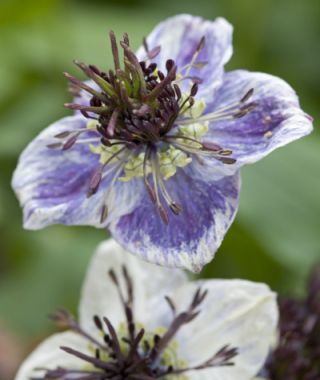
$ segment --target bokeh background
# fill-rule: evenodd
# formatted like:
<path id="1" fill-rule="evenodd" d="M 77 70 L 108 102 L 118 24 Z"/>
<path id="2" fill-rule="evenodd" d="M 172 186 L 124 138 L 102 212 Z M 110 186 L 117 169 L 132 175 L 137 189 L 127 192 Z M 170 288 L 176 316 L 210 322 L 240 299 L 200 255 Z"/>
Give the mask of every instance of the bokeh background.
<path id="1" fill-rule="evenodd" d="M 54 330 L 46 315 L 61 305 L 76 311 L 80 285 L 89 259 L 95 247 L 106 235 L 105 231 L 91 228 L 55 226 L 37 232 L 23 231 L 21 223 L 21 211 L 10 187 L 10 180 L 19 154 L 27 143 L 43 128 L 55 120 L 68 114 L 62 105 L 71 98 L 66 91 L 67 83 L 62 75 L 62 71 L 77 72 L 72 63 L 74 58 L 106 68 L 111 64 L 111 60 L 107 31 L 113 29 L 119 36 L 125 31 L 129 33 L 133 45 L 137 47 L 153 26 L 164 18 L 178 13 L 187 12 L 210 18 L 224 16 L 235 25 L 234 56 L 227 69 L 245 68 L 255 71 L 263 71 L 280 76 L 289 82 L 299 93 L 303 108 L 315 118 L 315 132 L 310 136 L 279 150 L 258 164 L 244 168 L 240 211 L 214 261 L 203 270 L 202 276 L 239 277 L 266 282 L 282 294 L 303 295 L 305 279 L 311 266 L 320 259 L 320 136 L 318 130 L 320 94 L 320 50 L 319 46 L 320 26 L 320 2 L 316 0 L 213 0 L 156 1 L 148 0 L 81 1 L 63 0 L 0 0 L 0 234 L 0 380 L 11 380 L 18 362 L 43 338 Z"/>

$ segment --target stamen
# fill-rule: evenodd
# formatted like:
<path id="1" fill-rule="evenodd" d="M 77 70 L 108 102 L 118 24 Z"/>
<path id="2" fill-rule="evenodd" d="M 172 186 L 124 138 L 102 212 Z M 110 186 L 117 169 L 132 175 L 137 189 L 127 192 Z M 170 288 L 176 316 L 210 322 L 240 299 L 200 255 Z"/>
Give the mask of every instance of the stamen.
<path id="1" fill-rule="evenodd" d="M 112 192 L 114 184 L 118 179 L 120 175 L 123 170 L 123 166 L 125 162 L 127 162 L 130 158 L 132 154 L 133 153 L 130 153 L 122 159 L 120 160 L 119 164 L 109 168 L 109 170 L 103 172 L 102 176 L 102 180 L 109 175 L 110 175 L 111 172 L 116 171 L 112 180 L 109 186 L 109 188 L 108 195 Z M 106 203 L 102 206 L 101 210 L 100 219 L 100 223 L 103 224 L 106 220 L 108 216 L 109 212 L 109 210 L 107 204 Z M 114 159 L 118 159 L 118 156 L 115 156 Z M 126 147 L 123 148 L 124 152 Z M 119 142 L 119 144 L 124 144 L 120 142 Z M 113 144 L 116 145 L 116 143 Z"/>
<path id="2" fill-rule="evenodd" d="M 72 103 L 65 103 L 64 106 L 72 110 L 77 110 L 81 111 L 92 112 L 101 115 L 107 112 L 108 110 L 108 108 L 103 106 L 97 106 L 99 107 L 91 106 L 86 106 L 78 104 Z"/>
<path id="3" fill-rule="evenodd" d="M 232 359 L 236 356 L 238 355 L 238 350 L 235 348 L 230 348 L 230 345 L 226 345 L 221 349 L 212 357 L 204 362 L 196 366 L 184 368 L 177 369 L 173 369 L 171 373 L 173 375 L 178 375 L 187 372 L 197 370 L 201 370 L 207 368 L 226 366 L 230 366 L 234 365 L 234 362 L 230 361 Z"/>
<path id="4" fill-rule="evenodd" d="M 91 178 L 87 194 L 87 197 L 90 197 L 97 192 L 101 182 L 103 178 L 102 173 L 103 175 L 103 169 L 112 161 L 122 153 L 125 151 L 126 147 L 123 147 L 118 151 L 113 154 L 107 159 L 105 163 L 98 168 Z"/>
<path id="5" fill-rule="evenodd" d="M 258 105 L 255 101 L 245 105 L 241 105 L 245 102 L 253 95 L 255 89 L 251 89 L 238 101 L 230 104 L 226 106 L 216 110 L 214 112 L 210 113 L 198 118 L 197 121 L 199 123 L 205 122 L 207 121 L 224 120 L 236 118 L 240 118 L 245 116 L 249 113 L 255 110 Z M 184 125 L 193 124 L 195 121 L 189 118 L 185 118 L 187 119 L 179 120 L 179 125 Z"/>
<path id="6" fill-rule="evenodd" d="M 240 102 L 243 103 L 247 101 L 252 96 L 254 92 L 254 89 L 252 88 L 250 89 L 249 89 L 247 93 L 241 98 Z"/>
<path id="7" fill-rule="evenodd" d="M 104 204 L 101 211 L 100 220 L 100 224 L 103 224 L 106 220 L 108 216 L 108 209 L 107 205 Z"/>
<path id="8" fill-rule="evenodd" d="M 186 140 L 199 145 L 199 149 L 203 148 L 205 146 L 201 142 L 195 139 L 191 138 L 187 136 L 181 135 L 182 136 L 176 135 L 168 135 L 165 139 L 165 141 L 171 142 L 169 141 L 174 140 Z"/>
<path id="9" fill-rule="evenodd" d="M 63 139 L 69 136 L 72 132 L 70 131 L 65 131 L 60 133 L 59 133 L 53 137 L 60 139 Z"/>
<path id="10" fill-rule="evenodd" d="M 85 331 L 83 329 L 73 317 L 70 313 L 65 310 L 61 309 L 56 312 L 56 313 L 49 316 L 50 319 L 54 321 L 57 325 L 64 328 L 68 328 L 73 331 L 84 337 L 86 339 L 104 351 L 108 351 L 107 347 L 102 344 Z"/>
<path id="11" fill-rule="evenodd" d="M 100 166 L 95 172 L 90 181 L 89 187 L 87 192 L 87 196 L 88 198 L 90 197 L 97 192 L 98 189 L 102 179 L 102 176 L 103 166 Z"/>
<path id="12" fill-rule="evenodd" d="M 223 150 L 222 147 L 217 144 L 210 142 L 202 142 L 202 145 L 204 149 L 209 150 L 215 152 L 219 152 Z"/>
<path id="13" fill-rule="evenodd" d="M 107 317 L 103 317 L 103 320 L 107 327 L 111 338 L 112 346 L 113 351 L 116 356 L 117 361 L 120 363 L 122 363 L 125 359 L 121 351 L 120 344 L 118 339 L 117 334 L 113 326 Z"/>
<path id="14" fill-rule="evenodd" d="M 55 149 L 60 148 L 62 147 L 62 143 L 54 143 L 50 144 L 47 144 L 46 147 L 50 149 Z"/>
<path id="15" fill-rule="evenodd" d="M 123 36 L 123 41 L 129 48 L 130 44 L 129 37 L 127 33 L 124 33 Z"/>
<path id="16" fill-rule="evenodd" d="M 98 137 L 94 138 L 80 139 L 76 141 L 76 144 L 83 144 L 96 143 L 102 140 Z"/>
<path id="17" fill-rule="evenodd" d="M 210 143 L 202 144 L 202 149 L 191 146 L 184 143 L 179 143 L 181 142 L 177 141 L 172 143 L 172 145 L 181 150 L 198 156 L 211 157 L 225 164 L 229 164 L 230 165 L 236 162 L 236 158 L 227 157 L 225 156 L 230 156 L 233 152 L 229 149 L 223 149 L 217 145 L 213 143 L 212 145 Z M 219 147 L 221 150 L 215 150 Z M 185 139 L 182 136 L 181 139 Z M 202 143 L 197 142 L 200 144 Z M 211 149 L 210 146 L 211 145 Z"/>
<path id="18" fill-rule="evenodd" d="M 159 214 L 164 223 L 168 225 L 169 223 L 169 219 L 168 215 L 161 202 L 159 194 L 159 177 L 160 179 L 159 170 L 159 166 L 158 161 L 157 154 L 153 152 L 151 159 L 152 173 L 153 180 L 155 193 L 156 200 L 156 204 L 158 208 Z"/>
<path id="19" fill-rule="evenodd" d="M 106 97 L 102 94 L 96 91 L 89 86 L 79 80 L 68 73 L 66 72 L 64 72 L 64 76 L 77 88 L 81 89 L 89 93 L 99 99 L 103 101 L 107 100 L 106 99 Z"/>
<path id="20" fill-rule="evenodd" d="M 150 157 L 151 151 L 149 147 L 147 147 L 146 152 L 144 157 L 143 168 L 143 173 L 144 182 L 150 198 L 153 203 L 156 204 L 157 200 L 156 201 L 156 196 L 155 192 L 150 183 L 148 180 L 147 169 L 147 163 Z"/>
<path id="21" fill-rule="evenodd" d="M 205 36 L 202 36 L 200 40 L 193 56 L 185 74 L 185 76 L 189 76 L 190 71 L 197 59 L 200 53 L 203 49 L 205 46 Z"/>
<path id="22" fill-rule="evenodd" d="M 63 144 L 62 149 L 63 150 L 67 150 L 71 148 L 76 142 L 78 137 L 80 134 L 79 132 L 77 133 L 72 136 Z"/>
<path id="23" fill-rule="evenodd" d="M 230 165 L 234 164 L 236 161 L 236 159 L 229 157 L 213 157 L 217 160 L 220 161 L 225 164 Z"/>
<path id="24" fill-rule="evenodd" d="M 174 64 L 173 64 L 168 72 L 167 76 L 159 83 L 156 86 L 144 99 L 146 101 L 151 101 L 153 100 L 160 95 L 161 92 L 164 88 L 166 86 L 172 81 L 175 79 L 177 66 Z"/>
<path id="25" fill-rule="evenodd" d="M 235 118 L 241 118 L 245 116 L 249 113 L 256 109 L 256 108 L 258 105 L 258 104 L 253 102 L 241 108 L 240 108 L 239 112 L 236 113 L 232 116 Z"/>
<path id="26" fill-rule="evenodd" d="M 165 300 L 166 300 L 174 316 L 176 313 L 176 309 L 175 305 L 173 301 L 169 296 L 165 296 Z"/>
<path id="27" fill-rule="evenodd" d="M 179 215 L 183 210 L 182 206 L 177 203 L 174 201 L 173 201 L 168 192 L 166 188 L 163 180 L 161 176 L 159 168 L 158 167 L 157 171 L 159 182 L 160 187 L 163 196 L 171 210 L 175 215 Z"/>
<path id="28" fill-rule="evenodd" d="M 111 45 L 113 58 L 114 60 L 114 65 L 116 70 L 119 69 L 120 69 L 120 65 L 119 54 L 118 48 L 115 35 L 113 31 L 109 31 L 111 32 L 109 33 Z"/>
<path id="29" fill-rule="evenodd" d="M 190 322 L 197 317 L 199 313 L 196 309 L 200 306 L 207 294 L 207 291 L 201 292 L 201 289 L 198 289 L 195 294 L 190 306 L 187 311 L 179 313 L 173 320 L 167 331 L 162 338 L 161 338 L 156 342 L 154 347 L 150 354 L 150 358 L 153 364 L 157 360 L 160 354 L 162 353 L 169 343 L 181 328 L 184 325 Z"/>
<path id="30" fill-rule="evenodd" d="M 198 90 L 198 84 L 196 83 L 195 82 L 191 88 L 190 92 L 190 96 L 193 97 L 197 94 Z"/>
<path id="31" fill-rule="evenodd" d="M 143 45 L 147 55 L 147 58 L 150 60 L 154 59 L 160 52 L 161 50 L 161 46 L 157 46 L 151 50 L 150 50 L 148 45 L 147 42 L 146 38 L 143 38 Z"/>
<path id="32" fill-rule="evenodd" d="M 107 128 L 106 131 L 108 135 L 108 136 L 112 137 L 114 136 L 115 126 L 116 128 L 116 123 L 120 113 L 119 109 L 116 108 L 113 112 L 111 117 Z"/>
<path id="33" fill-rule="evenodd" d="M 190 63 L 187 64 L 180 69 L 181 71 L 182 72 L 187 69 L 190 68 L 190 69 L 192 68 L 196 68 L 201 69 L 207 65 L 208 65 L 209 62 L 207 61 L 199 61 L 197 62 L 192 64 Z M 186 76 L 181 77 L 183 78 Z"/>
<path id="34" fill-rule="evenodd" d="M 116 373 L 116 369 L 114 364 L 110 364 L 105 362 L 105 361 L 100 360 L 85 354 L 72 348 L 64 346 L 61 346 L 60 349 L 71 355 L 83 360 L 91 364 L 95 367 L 104 370 L 108 370 Z"/>
<path id="35" fill-rule="evenodd" d="M 90 67 L 76 60 L 73 62 L 90 78 L 98 84 L 98 86 L 102 88 L 107 94 L 111 96 L 115 96 L 116 95 L 113 88 L 112 87 L 108 82 L 101 77 L 101 75 L 97 75 Z"/>

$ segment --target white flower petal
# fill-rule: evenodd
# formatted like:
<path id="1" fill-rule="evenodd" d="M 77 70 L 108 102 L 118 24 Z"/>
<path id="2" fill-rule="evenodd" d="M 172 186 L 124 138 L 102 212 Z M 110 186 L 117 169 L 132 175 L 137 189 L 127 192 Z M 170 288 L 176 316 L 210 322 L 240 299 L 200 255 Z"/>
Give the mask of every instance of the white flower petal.
<path id="1" fill-rule="evenodd" d="M 95 328 L 92 319 L 93 315 L 106 316 L 117 327 L 119 323 L 124 321 L 124 312 L 115 286 L 108 274 L 109 270 L 113 269 L 117 275 L 122 287 L 120 288 L 125 289 L 124 282 L 121 273 L 124 263 L 133 281 L 134 295 L 134 312 L 136 321 L 145 323 L 147 326 L 157 322 L 157 315 L 161 314 L 157 309 L 159 299 L 162 299 L 170 290 L 179 286 L 186 282 L 186 277 L 182 270 L 162 268 L 155 265 L 146 263 L 129 254 L 117 243 L 111 239 L 101 243 L 91 261 L 83 287 L 79 310 L 80 324 L 90 330 Z"/>
<path id="2" fill-rule="evenodd" d="M 15 380 L 29 380 L 32 376 L 36 377 L 44 374 L 44 371 L 39 371 L 35 369 L 39 368 L 54 369 L 58 367 L 77 369 L 81 369 L 85 363 L 81 360 L 73 356 L 68 354 L 60 349 L 61 346 L 67 346 L 85 352 L 87 349 L 87 341 L 79 335 L 71 332 L 65 332 L 63 333 L 55 334 L 44 341 L 29 355 L 20 368 L 16 375 Z"/>
<path id="3" fill-rule="evenodd" d="M 174 300 L 180 310 L 185 309 L 190 302 L 190 298 L 197 288 L 201 285 L 203 289 L 208 289 L 208 294 L 202 306 L 200 315 L 183 329 L 178 337 L 180 344 L 180 353 L 190 366 L 197 365 L 212 357 L 219 349 L 228 344 L 232 347 L 237 347 L 240 353 L 234 358 L 235 366 L 212 368 L 188 373 L 188 378 L 194 380 L 248 380 L 255 376 L 263 366 L 273 341 L 278 319 L 278 312 L 275 295 L 266 285 L 242 280 L 211 280 L 207 281 L 190 283 L 177 290 L 174 295 Z"/>

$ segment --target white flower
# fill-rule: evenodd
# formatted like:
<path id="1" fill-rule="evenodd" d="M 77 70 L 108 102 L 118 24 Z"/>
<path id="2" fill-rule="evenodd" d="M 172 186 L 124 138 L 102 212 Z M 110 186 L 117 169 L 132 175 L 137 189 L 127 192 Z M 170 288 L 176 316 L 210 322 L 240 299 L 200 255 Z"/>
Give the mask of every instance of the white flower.
<path id="1" fill-rule="evenodd" d="M 243 280 L 206 280 L 189 282 L 184 272 L 178 269 L 163 268 L 137 260 L 134 256 L 127 254 L 113 239 L 99 245 L 89 268 L 82 291 L 79 310 L 79 324 L 68 312 L 60 311 L 53 316 L 56 322 L 69 327 L 70 331 L 54 335 L 42 343 L 24 362 L 17 374 L 16 380 L 42 379 L 79 380 L 117 379 L 148 380 L 155 379 L 248 380 L 253 378 L 262 367 L 267 356 L 276 330 L 278 315 L 275 295 L 266 285 Z M 116 373 L 121 368 L 121 374 Z"/>

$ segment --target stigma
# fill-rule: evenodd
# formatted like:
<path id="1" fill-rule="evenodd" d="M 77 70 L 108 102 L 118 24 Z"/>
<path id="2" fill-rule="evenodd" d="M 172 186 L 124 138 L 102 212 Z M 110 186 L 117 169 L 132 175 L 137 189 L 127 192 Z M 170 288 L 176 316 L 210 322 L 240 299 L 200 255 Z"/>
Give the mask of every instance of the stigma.
<path id="1" fill-rule="evenodd" d="M 255 108 L 257 104 L 247 101 L 252 97 L 253 89 L 249 89 L 239 101 L 207 114 L 205 100 L 196 98 L 202 80 L 196 76 L 189 76 L 192 68 L 200 70 L 208 63 L 198 61 L 198 57 L 205 45 L 205 37 L 201 38 L 188 65 L 179 68 L 171 58 L 166 61 L 165 72 L 161 71 L 153 60 L 159 54 L 161 46 L 150 48 L 144 39 L 145 59 L 140 61 L 131 49 L 127 33 L 118 45 L 114 32 L 110 32 L 110 38 L 114 67 L 105 73 L 95 66 L 74 61 L 91 81 L 83 82 L 65 72 L 65 77 L 69 80 L 72 93 L 79 95 L 86 92 L 91 100 L 87 104 L 67 103 L 66 107 L 81 113 L 88 120 L 85 128 L 71 131 L 65 131 L 55 136 L 58 142 L 48 145 L 49 148 L 67 150 L 78 144 L 86 144 L 92 153 L 99 156 L 99 165 L 89 182 L 87 196 L 91 197 L 98 191 L 101 183 L 108 175 L 112 174 L 111 187 L 118 181 L 126 182 L 139 177 L 144 183 L 150 198 L 164 223 L 169 224 L 169 210 L 177 215 L 184 211 L 178 200 L 167 191 L 166 181 L 173 177 L 179 169 L 189 165 L 194 159 L 211 158 L 229 166 L 236 163 L 232 150 L 206 140 L 210 122 L 223 119 L 244 117 Z M 100 222 L 104 224 L 108 216 L 107 205 L 102 205 Z M 182 91 L 181 83 L 188 82 L 188 91 Z M 123 62 L 120 61 L 120 49 L 122 49 Z"/>

